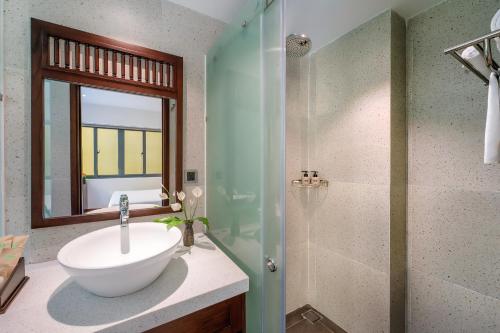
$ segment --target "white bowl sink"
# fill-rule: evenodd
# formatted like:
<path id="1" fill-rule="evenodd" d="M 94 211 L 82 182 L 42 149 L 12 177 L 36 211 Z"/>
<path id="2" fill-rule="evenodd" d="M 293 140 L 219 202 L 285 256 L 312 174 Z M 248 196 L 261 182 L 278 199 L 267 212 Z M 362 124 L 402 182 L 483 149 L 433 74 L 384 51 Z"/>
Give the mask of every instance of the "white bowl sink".
<path id="1" fill-rule="evenodd" d="M 80 286 L 94 294 L 106 297 L 113 297 L 126 295 L 142 289 L 154 281 L 164 270 L 171 259 L 182 237 L 181 231 L 177 228 L 172 228 L 168 231 L 164 224 L 149 222 L 129 224 L 130 251 L 126 254 L 121 253 L 120 237 L 121 227 L 118 225 L 98 230 L 79 237 L 66 244 L 58 253 L 57 259 L 66 271 Z"/>

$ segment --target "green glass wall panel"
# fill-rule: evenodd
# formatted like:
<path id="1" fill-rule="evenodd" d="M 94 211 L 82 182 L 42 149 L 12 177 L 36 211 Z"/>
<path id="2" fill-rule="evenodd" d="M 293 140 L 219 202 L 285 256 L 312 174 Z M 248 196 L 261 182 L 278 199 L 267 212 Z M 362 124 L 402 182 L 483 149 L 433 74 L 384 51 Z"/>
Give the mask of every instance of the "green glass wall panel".
<path id="1" fill-rule="evenodd" d="M 263 275 L 263 332 L 285 332 L 285 322 L 284 310 L 285 306 L 285 258 L 284 254 L 285 248 L 284 237 L 285 201 L 285 69 L 285 50 L 283 22 L 284 18 L 284 8 L 280 1 L 275 1 L 266 10 L 261 22 L 263 32 L 261 37 L 262 49 L 262 61 L 261 65 L 262 77 L 262 134 L 262 200 L 263 242 L 264 256 L 272 257 L 278 265 L 278 272 L 272 273 L 266 269 Z"/>
<path id="2" fill-rule="evenodd" d="M 212 225 L 210 236 L 250 277 L 250 289 L 247 295 L 247 332 L 282 332 L 284 319 L 283 212 L 284 143 L 283 122 L 283 60 L 282 1 L 275 0 L 267 9 L 261 1 L 249 0 L 238 18 L 229 25 L 206 57 L 207 85 L 207 213 Z M 273 274 L 265 268 L 265 256 L 272 256 L 280 268 Z"/>

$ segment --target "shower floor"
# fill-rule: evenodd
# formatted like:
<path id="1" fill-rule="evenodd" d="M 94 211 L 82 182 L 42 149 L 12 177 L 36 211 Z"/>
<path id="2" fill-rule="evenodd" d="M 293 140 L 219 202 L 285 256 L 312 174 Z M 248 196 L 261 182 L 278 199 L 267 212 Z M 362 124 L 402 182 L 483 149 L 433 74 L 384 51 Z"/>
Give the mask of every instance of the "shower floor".
<path id="1" fill-rule="evenodd" d="M 348 333 L 342 329 L 326 317 L 309 305 L 306 305 L 286 315 L 286 332 L 289 333 Z"/>

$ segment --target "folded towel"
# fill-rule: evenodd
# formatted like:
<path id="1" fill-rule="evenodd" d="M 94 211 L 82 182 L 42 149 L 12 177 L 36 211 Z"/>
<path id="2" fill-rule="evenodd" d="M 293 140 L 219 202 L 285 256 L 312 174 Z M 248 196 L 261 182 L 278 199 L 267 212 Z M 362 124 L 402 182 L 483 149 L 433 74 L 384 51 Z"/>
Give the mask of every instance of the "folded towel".
<path id="1" fill-rule="evenodd" d="M 500 8 L 495 14 L 492 19 L 490 25 L 491 31 L 499 30 L 500 28 Z"/>
<path id="2" fill-rule="evenodd" d="M 484 58 L 480 52 L 479 52 L 475 47 L 471 46 L 463 50 L 461 54 L 461 57 L 466 60 L 474 66 L 474 68 L 484 75 L 485 78 L 489 78 L 491 72 L 490 70 L 486 65 L 486 63 Z"/>
<path id="3" fill-rule="evenodd" d="M 495 31 L 500 29 L 500 11 L 499 9 L 493 17 L 490 24 L 491 31 Z M 500 50 L 500 40 L 499 38 L 495 38 L 495 41 L 498 49 Z"/>
<path id="4" fill-rule="evenodd" d="M 489 83 L 488 102 L 488 106 L 485 130 L 484 163 L 487 164 L 500 163 L 500 108 L 499 83 L 496 74 L 491 73 Z"/>

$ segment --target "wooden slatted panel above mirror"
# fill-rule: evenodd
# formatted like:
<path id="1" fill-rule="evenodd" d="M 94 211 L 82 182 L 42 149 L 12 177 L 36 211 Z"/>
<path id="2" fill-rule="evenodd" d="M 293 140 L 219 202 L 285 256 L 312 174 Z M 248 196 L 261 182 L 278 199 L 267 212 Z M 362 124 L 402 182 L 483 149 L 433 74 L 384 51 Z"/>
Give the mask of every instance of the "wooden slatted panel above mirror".
<path id="1" fill-rule="evenodd" d="M 159 61 L 152 59 L 138 57 L 132 54 L 126 54 L 115 50 L 105 49 L 89 44 L 84 44 L 77 41 L 63 39 L 53 36 L 48 36 L 48 50 L 46 51 L 49 55 L 48 62 L 49 66 L 72 71 L 79 71 L 101 76 L 106 76 L 124 80 L 131 80 L 157 86 L 162 86 L 171 89 L 174 85 L 172 80 L 174 68 L 172 64 Z M 135 73 L 137 72 L 143 75 L 138 75 L 130 76 L 130 73 Z"/>
<path id="2" fill-rule="evenodd" d="M 37 46 L 41 54 L 39 67 L 43 72 L 43 77 L 72 81 L 76 83 L 92 85 L 94 79 L 105 80 L 118 84 L 116 89 L 120 89 L 119 85 L 126 84 L 145 88 L 136 91 L 147 94 L 172 98 L 179 89 L 179 85 L 182 80 L 178 75 L 182 75 L 182 57 L 177 56 L 123 42 L 43 21 L 32 19 L 32 26 Z M 75 75 L 80 78 L 77 83 L 74 79 Z"/>

